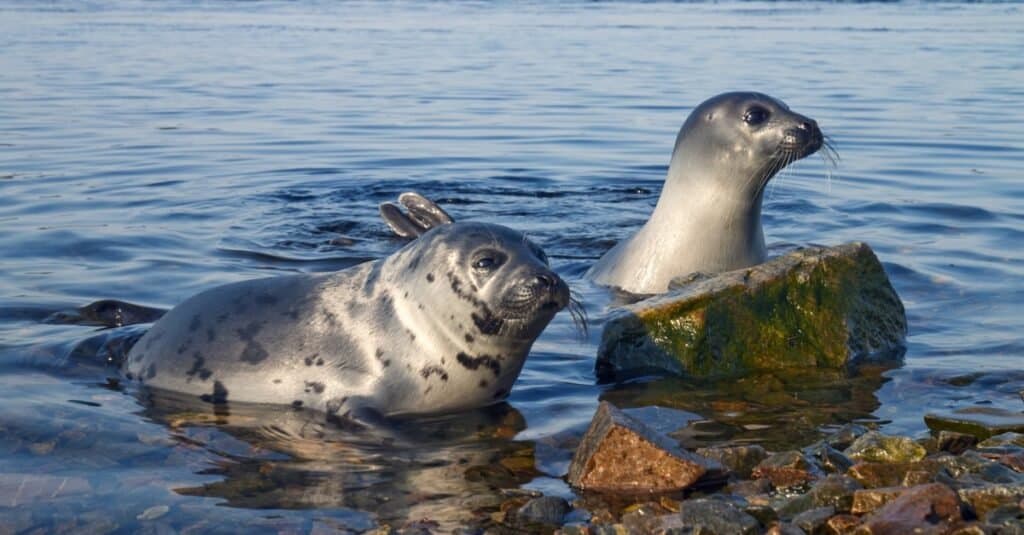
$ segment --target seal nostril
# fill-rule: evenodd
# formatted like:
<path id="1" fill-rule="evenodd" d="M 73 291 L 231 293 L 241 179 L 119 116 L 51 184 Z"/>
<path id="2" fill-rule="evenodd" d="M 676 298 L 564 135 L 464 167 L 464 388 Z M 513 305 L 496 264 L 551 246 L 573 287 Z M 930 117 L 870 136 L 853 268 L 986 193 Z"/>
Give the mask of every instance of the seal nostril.
<path id="1" fill-rule="evenodd" d="M 545 273 L 540 273 L 535 276 L 539 284 L 547 288 L 553 288 L 556 284 L 556 279 L 553 275 Z"/>

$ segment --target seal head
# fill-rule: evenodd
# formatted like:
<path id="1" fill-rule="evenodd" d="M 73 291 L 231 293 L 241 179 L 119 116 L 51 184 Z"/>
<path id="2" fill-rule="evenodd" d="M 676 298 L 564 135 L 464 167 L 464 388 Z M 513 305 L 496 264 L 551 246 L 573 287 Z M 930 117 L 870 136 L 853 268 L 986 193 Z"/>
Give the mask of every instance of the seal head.
<path id="1" fill-rule="evenodd" d="M 334 273 L 298 275 L 233 283 L 200 293 L 171 310 L 133 347 L 123 368 L 126 374 L 150 387 L 191 394 L 215 403 L 234 401 L 283 404 L 320 410 L 334 417 L 350 416 L 353 410 L 368 409 L 381 414 L 446 412 L 480 407 L 506 398 L 534 341 L 558 311 L 570 304 L 569 288 L 549 267 L 544 252 L 519 232 L 497 225 L 467 222 L 442 225 L 430 230 L 389 257 Z"/>
<path id="2" fill-rule="evenodd" d="M 754 265 L 765 260 L 765 244 L 761 222 L 761 209 L 764 189 L 770 179 L 782 168 L 817 151 L 825 140 L 815 120 L 792 111 L 783 102 L 762 93 L 739 92 L 717 95 L 693 109 L 677 136 L 664 187 L 654 211 L 647 222 L 637 233 L 614 246 L 588 271 L 587 276 L 596 282 L 638 294 L 664 293 L 673 278 L 697 272 L 715 273 Z"/>

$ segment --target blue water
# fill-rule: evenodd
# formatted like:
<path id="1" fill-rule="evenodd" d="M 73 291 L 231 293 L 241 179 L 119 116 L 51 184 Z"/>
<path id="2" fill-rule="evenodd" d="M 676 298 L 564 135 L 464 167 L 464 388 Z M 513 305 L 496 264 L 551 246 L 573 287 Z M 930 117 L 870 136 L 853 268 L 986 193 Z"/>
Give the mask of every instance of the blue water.
<path id="1" fill-rule="evenodd" d="M 666 405 L 719 425 L 705 442 L 758 441 L 782 448 L 791 426 L 803 436 L 844 421 L 874 421 L 887 431 L 920 435 L 927 410 L 980 402 L 1019 410 L 1024 380 L 1024 284 L 1024 6 L 1013 4 L 928 4 L 735 3 L 695 4 L 572 3 L 104 2 L 0 2 L 0 438 L 0 517 L 18 529 L 158 530 L 298 530 L 365 527 L 428 518 L 446 527 L 486 516 L 509 491 L 524 488 L 571 496 L 560 480 L 572 445 L 601 397 L 627 406 Z M 65 365 L 64 357 L 97 328 L 43 323 L 53 313 L 109 297 L 165 309 L 213 285 L 280 273 L 339 269 L 400 248 L 376 215 L 376 205 L 410 188 L 437 199 L 457 218 L 498 222 L 525 231 L 547 250 L 555 266 L 591 304 L 592 332 L 582 343 L 565 314 L 540 339 L 502 415 L 481 415 L 486 424 L 407 449 L 348 445 L 329 430 L 308 438 L 285 424 L 277 435 L 175 420 L 173 410 L 107 385 L 104 372 Z M 657 199 L 676 131 L 692 107 L 717 92 L 744 89 L 763 90 L 818 121 L 842 158 L 834 171 L 818 156 L 799 162 L 772 182 L 764 207 L 766 235 L 775 252 L 795 244 L 867 241 L 881 258 L 907 308 L 910 330 L 905 366 L 850 383 L 786 385 L 793 402 L 761 412 L 740 386 L 731 390 L 666 380 L 627 385 L 596 385 L 592 371 L 602 313 L 602 291 L 583 282 L 582 273 L 602 252 L 642 223 Z M 750 419 L 770 429 L 744 427 L 714 401 L 748 402 Z M 499 459 L 534 459 L 533 470 L 478 474 Z M 231 424 L 247 428 L 244 410 Z"/>

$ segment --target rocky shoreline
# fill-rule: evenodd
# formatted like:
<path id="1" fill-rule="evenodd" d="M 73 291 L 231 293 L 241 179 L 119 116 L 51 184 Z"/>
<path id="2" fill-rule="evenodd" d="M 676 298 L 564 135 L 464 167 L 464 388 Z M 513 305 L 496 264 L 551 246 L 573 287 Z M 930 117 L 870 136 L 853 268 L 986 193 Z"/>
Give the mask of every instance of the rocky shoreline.
<path id="1" fill-rule="evenodd" d="M 509 500 L 492 517 L 486 533 L 541 532 L 569 534 L 856 534 L 871 535 L 911 533 L 1001 535 L 1024 534 L 1024 433 L 1006 432 L 980 440 L 976 435 L 941 430 L 924 439 L 885 435 L 860 424 L 849 424 L 802 449 L 770 452 L 755 444 L 682 450 L 667 437 L 603 402 L 577 452 L 567 478 L 581 496 L 572 502 L 553 496 L 519 497 Z M 610 459 L 629 459 L 628 468 L 606 466 Z M 1017 417 L 1024 432 L 1024 414 Z"/>

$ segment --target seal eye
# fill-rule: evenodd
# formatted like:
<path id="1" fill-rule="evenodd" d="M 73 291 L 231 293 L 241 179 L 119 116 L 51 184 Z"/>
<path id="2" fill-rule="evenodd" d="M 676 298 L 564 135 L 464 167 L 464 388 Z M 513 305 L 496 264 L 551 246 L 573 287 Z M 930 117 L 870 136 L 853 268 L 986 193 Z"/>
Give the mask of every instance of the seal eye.
<path id="1" fill-rule="evenodd" d="M 477 270 L 484 271 L 490 271 L 496 269 L 504 263 L 506 256 L 502 253 L 498 251 L 486 250 L 477 255 L 472 262 L 472 267 Z"/>
<path id="2" fill-rule="evenodd" d="M 748 124 L 755 126 L 761 124 L 767 120 L 770 114 L 765 108 L 758 106 L 754 106 L 747 110 L 742 119 Z"/>

